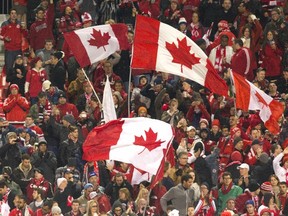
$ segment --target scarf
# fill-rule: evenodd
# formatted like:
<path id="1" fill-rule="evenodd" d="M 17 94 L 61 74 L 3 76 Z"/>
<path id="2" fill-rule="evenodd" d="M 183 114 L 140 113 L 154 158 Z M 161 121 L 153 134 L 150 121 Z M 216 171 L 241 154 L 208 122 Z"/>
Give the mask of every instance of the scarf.
<path id="1" fill-rule="evenodd" d="M 225 58 L 226 56 L 226 48 L 219 45 L 216 49 L 215 66 L 214 64 L 215 69 L 219 72 L 217 73 L 221 73 L 223 69 L 223 64 L 222 64 L 224 56 Z"/>
<path id="2" fill-rule="evenodd" d="M 43 177 L 39 179 L 35 179 L 35 184 L 37 187 L 41 185 L 40 184 L 44 181 L 44 177 Z"/>
<path id="3" fill-rule="evenodd" d="M 232 181 L 226 189 L 224 183 L 221 187 L 221 190 L 224 195 L 228 193 L 228 191 L 229 193 L 233 185 L 233 183 Z"/>
<path id="4" fill-rule="evenodd" d="M 7 203 L 8 201 L 8 197 L 10 193 L 10 188 L 7 188 L 7 192 L 4 194 L 2 198 L 2 202 Z"/>

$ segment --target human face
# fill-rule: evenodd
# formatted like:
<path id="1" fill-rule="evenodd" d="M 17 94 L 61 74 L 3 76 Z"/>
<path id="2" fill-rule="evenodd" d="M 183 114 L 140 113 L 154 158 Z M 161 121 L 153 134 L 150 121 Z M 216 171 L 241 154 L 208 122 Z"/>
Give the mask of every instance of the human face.
<path id="1" fill-rule="evenodd" d="M 42 66 L 43 61 L 40 59 L 36 62 L 35 67 L 36 68 L 41 68 Z"/>
<path id="2" fill-rule="evenodd" d="M 207 195 L 209 191 L 206 185 L 201 185 L 200 190 L 202 194 L 203 192 L 204 197 L 205 196 Z"/>
<path id="3" fill-rule="evenodd" d="M 288 161 L 286 161 L 283 166 L 284 166 L 285 169 L 288 169 Z"/>
<path id="4" fill-rule="evenodd" d="M 128 41 L 130 44 L 133 43 L 134 35 L 134 33 L 133 35 L 130 31 L 127 35 Z"/>
<path id="5" fill-rule="evenodd" d="M 193 138 L 196 134 L 196 131 L 192 129 L 193 130 L 187 131 L 187 135 L 189 138 Z"/>
<path id="6" fill-rule="evenodd" d="M 223 6 L 224 10 L 228 11 L 231 7 L 231 1 L 229 0 L 224 0 L 223 5 L 222 3 L 222 8 Z"/>
<path id="7" fill-rule="evenodd" d="M 230 184 L 232 181 L 232 179 L 230 175 L 225 175 L 227 176 L 223 176 L 223 184 L 226 186 L 230 185 Z"/>
<path id="8" fill-rule="evenodd" d="M 229 121 L 230 126 L 234 126 L 237 125 L 238 120 L 236 116 L 230 116 Z"/>
<path id="9" fill-rule="evenodd" d="M 78 138 L 79 136 L 78 129 L 75 129 L 72 133 L 71 131 L 71 136 L 75 138 Z"/>
<path id="10" fill-rule="evenodd" d="M 31 126 L 34 122 L 32 118 L 30 117 L 26 117 L 25 122 L 25 123 L 27 126 Z"/>
<path id="11" fill-rule="evenodd" d="M 44 18 L 45 13 L 44 12 L 43 10 L 39 10 L 36 14 L 37 21 L 38 20 L 43 20 Z"/>
<path id="12" fill-rule="evenodd" d="M 17 58 L 15 62 L 15 63 L 19 65 L 23 64 L 23 59 L 21 58 Z"/>
<path id="13" fill-rule="evenodd" d="M 243 33 L 244 37 L 246 38 L 250 38 L 250 32 L 249 28 L 245 28 L 244 32 Z"/>
<path id="14" fill-rule="evenodd" d="M 273 186 L 277 186 L 279 182 L 278 181 L 273 175 L 270 179 L 271 185 Z"/>
<path id="15" fill-rule="evenodd" d="M 145 85 L 147 84 L 147 78 L 146 77 L 142 77 L 139 81 L 140 85 L 144 86 Z"/>
<path id="16" fill-rule="evenodd" d="M 194 207 L 189 207 L 187 210 L 187 215 L 190 216 L 194 216 L 194 209 L 195 211 Z"/>
<path id="17" fill-rule="evenodd" d="M 126 194 L 123 192 L 119 191 L 119 199 L 123 200 L 127 200 Z"/>
<path id="18" fill-rule="evenodd" d="M 279 189 L 280 187 L 280 193 L 282 194 L 286 194 L 287 192 L 287 185 L 284 184 L 280 184 Z"/>
<path id="19" fill-rule="evenodd" d="M 40 144 L 39 147 L 39 151 L 44 153 L 44 151 L 45 153 L 47 149 L 47 145 L 45 144 Z"/>
<path id="20" fill-rule="evenodd" d="M 171 2 L 171 8 L 173 11 L 177 9 L 177 3 L 173 2 Z"/>
<path id="21" fill-rule="evenodd" d="M 89 182 L 95 186 L 95 185 L 99 185 L 98 184 L 99 179 L 98 176 L 93 176 L 89 178 Z"/>
<path id="22" fill-rule="evenodd" d="M 91 92 L 93 91 L 91 86 L 89 86 L 91 85 L 87 83 L 84 88 L 85 93 L 89 94 L 93 93 Z"/>
<path id="23" fill-rule="evenodd" d="M 5 194 L 7 191 L 7 187 L 5 186 L 2 188 L 0 188 L 0 193 L 1 195 L 5 195 Z"/>
<path id="24" fill-rule="evenodd" d="M 42 215 L 45 215 L 50 213 L 50 209 L 49 206 L 42 206 Z"/>
<path id="25" fill-rule="evenodd" d="M 98 204 L 95 202 L 93 202 L 91 206 L 91 213 L 96 213 L 98 209 Z"/>
<path id="26" fill-rule="evenodd" d="M 16 10 L 11 10 L 10 14 L 10 18 L 13 22 L 14 21 L 17 19 L 17 14 Z"/>
<path id="27" fill-rule="evenodd" d="M 109 62 L 105 62 L 104 65 L 104 69 L 105 75 L 109 75 L 108 76 L 112 74 L 112 64 Z"/>
<path id="28" fill-rule="evenodd" d="M 221 45 L 222 47 L 226 47 L 228 44 L 228 38 L 224 37 L 221 37 Z"/>
<path id="29" fill-rule="evenodd" d="M 199 22 L 199 15 L 197 13 L 193 13 L 192 17 L 192 21 L 195 25 L 196 24 Z"/>
<path id="30" fill-rule="evenodd" d="M 222 135 L 225 137 L 229 135 L 229 129 L 227 128 L 223 128 L 222 131 Z"/>
<path id="31" fill-rule="evenodd" d="M 117 207 L 114 209 L 114 213 L 118 216 L 120 216 L 122 214 L 122 210 L 121 207 Z"/>
<path id="32" fill-rule="evenodd" d="M 35 179 L 38 179 L 36 180 L 43 178 L 43 175 L 37 171 L 35 171 L 34 175 Z"/>
<path id="33" fill-rule="evenodd" d="M 121 92 L 123 88 L 122 84 L 120 83 L 115 83 L 115 87 L 114 85 L 116 91 Z"/>
<path id="34" fill-rule="evenodd" d="M 264 71 L 259 71 L 256 75 L 258 81 L 261 81 L 265 79 L 266 72 L 263 70 Z"/>
<path id="35" fill-rule="evenodd" d="M 185 166 L 188 162 L 188 155 L 184 154 L 180 156 L 182 157 L 179 158 L 179 164 L 183 166 Z"/>
<path id="36" fill-rule="evenodd" d="M 244 141 L 242 141 L 238 142 L 235 146 L 235 149 L 242 150 L 244 145 L 243 142 Z M 236 134 L 235 133 L 235 135 L 236 135 Z M 240 135 L 239 134 L 239 136 L 240 136 Z"/>
<path id="37" fill-rule="evenodd" d="M 63 104 L 62 105 L 66 103 L 66 98 L 64 97 L 60 97 L 59 100 L 59 104 Z"/>
<path id="38" fill-rule="evenodd" d="M 24 199 L 19 199 L 18 202 L 18 208 L 20 209 L 24 209 L 26 204 Z"/>
<path id="39" fill-rule="evenodd" d="M 246 168 L 239 168 L 240 177 L 241 176 L 247 176 L 248 174 L 248 169 Z"/>
<path id="40" fill-rule="evenodd" d="M 40 104 L 45 106 L 46 102 L 46 99 L 48 98 L 44 97 L 43 98 L 39 98 L 39 102 Z"/>
<path id="41" fill-rule="evenodd" d="M 72 14 L 72 10 L 71 7 L 67 6 L 65 9 L 65 14 L 67 15 L 71 15 Z"/>
<path id="42" fill-rule="evenodd" d="M 277 11 L 273 11 L 272 10 L 271 15 L 273 21 L 277 21 L 280 17 L 279 13 L 275 12 Z"/>
<path id="43" fill-rule="evenodd" d="M 275 83 L 270 83 L 269 86 L 269 91 L 272 92 L 276 92 L 277 91 L 277 87 Z"/>
<path id="44" fill-rule="evenodd" d="M 38 198 L 38 194 L 37 190 L 33 190 L 32 196 L 34 201 L 35 200 Z"/>
<path id="45" fill-rule="evenodd" d="M 247 206 L 246 204 L 246 209 L 248 214 L 250 214 L 254 213 L 255 209 L 253 205 L 252 204 L 248 204 Z"/>
<path id="46" fill-rule="evenodd" d="M 29 168 L 31 164 L 30 160 L 28 159 L 24 159 L 22 162 L 22 166 L 25 168 Z"/>
<path id="47" fill-rule="evenodd" d="M 84 70 L 77 70 L 77 75 L 78 79 L 83 80 L 85 80 L 85 75 L 83 71 Z"/>
<path id="48" fill-rule="evenodd" d="M 190 85 L 188 83 L 184 81 L 182 84 L 184 92 L 185 91 L 191 90 L 190 89 Z"/>
<path id="49" fill-rule="evenodd" d="M 245 10 L 244 3 L 240 3 L 238 7 L 238 11 L 239 13 L 243 13 Z"/>
<path id="50" fill-rule="evenodd" d="M 116 183 L 119 187 L 123 182 L 124 180 L 122 176 L 119 176 L 115 178 Z"/>
<path id="51" fill-rule="evenodd" d="M 272 41 L 274 37 L 272 32 L 270 31 L 269 30 L 266 36 L 267 40 L 271 41 L 271 39 Z"/>
<path id="52" fill-rule="evenodd" d="M 18 90 L 16 88 L 12 88 L 11 91 L 11 95 L 17 95 L 18 94 Z"/>
<path id="53" fill-rule="evenodd" d="M 192 178 L 193 183 L 195 180 L 195 173 L 193 172 L 189 172 L 189 174 Z"/>
<path id="54" fill-rule="evenodd" d="M 227 202 L 227 206 L 228 210 L 234 210 L 235 208 L 235 201 L 234 200 L 230 200 Z"/>
<path id="55" fill-rule="evenodd" d="M 73 212 L 78 212 L 79 210 L 80 204 L 78 203 L 73 202 L 71 207 Z"/>
<path id="56" fill-rule="evenodd" d="M 53 43 L 51 42 L 46 42 L 44 46 L 46 50 L 50 50 L 48 51 L 52 50 L 53 46 Z"/>
<path id="57" fill-rule="evenodd" d="M 56 58 L 56 57 L 52 55 L 51 58 L 51 63 L 52 65 L 56 65 L 58 62 L 58 58 Z"/>
<path id="58" fill-rule="evenodd" d="M 187 189 L 191 187 L 193 183 L 193 181 L 191 177 L 188 181 L 183 181 L 183 187 Z"/>

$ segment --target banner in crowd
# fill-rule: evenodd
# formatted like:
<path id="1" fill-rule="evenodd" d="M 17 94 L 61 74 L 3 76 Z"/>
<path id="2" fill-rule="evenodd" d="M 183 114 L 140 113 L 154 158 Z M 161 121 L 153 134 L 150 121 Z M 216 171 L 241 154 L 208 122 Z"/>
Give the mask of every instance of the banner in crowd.
<path id="1" fill-rule="evenodd" d="M 236 107 L 245 111 L 252 110 L 259 110 L 259 115 L 265 126 L 271 133 L 276 134 L 280 132 L 280 128 L 278 122 L 278 120 L 284 112 L 284 108 L 282 104 L 271 97 L 240 75 L 235 72 L 231 72 L 231 76 L 234 84 L 236 97 Z"/>
<path id="2" fill-rule="evenodd" d="M 64 37 L 75 57 L 80 66 L 84 67 L 104 59 L 115 52 L 115 51 L 128 48 L 128 42 L 127 37 L 128 27 L 124 24 L 115 24 L 111 25 L 102 25 L 94 26 L 77 30 L 70 32 L 64 34 Z"/>
<path id="3" fill-rule="evenodd" d="M 105 85 L 103 95 L 103 99 L 102 104 L 103 108 L 104 122 L 106 123 L 112 120 L 116 120 L 117 118 L 116 112 L 113 99 L 112 92 L 110 84 L 109 77 L 107 76 Z"/>
<path id="4" fill-rule="evenodd" d="M 83 159 L 87 161 L 104 160 L 110 159 L 132 164 L 136 168 L 154 175 L 156 174 L 161 163 L 166 154 L 171 142 L 174 137 L 174 131 L 171 125 L 160 120 L 138 117 L 140 118 L 125 118 L 111 121 L 103 125 L 94 128 L 88 135 L 83 145 Z"/>
<path id="5" fill-rule="evenodd" d="M 137 16 L 136 21 L 134 42 L 131 63 L 131 67 L 135 69 L 144 69 L 153 70 L 170 73 L 172 74 L 190 79 L 200 84 L 215 93 L 226 96 L 228 91 L 228 88 L 225 82 L 218 74 L 213 65 L 201 48 L 185 35 L 176 29 L 168 25 L 151 18 L 143 16 Z"/>

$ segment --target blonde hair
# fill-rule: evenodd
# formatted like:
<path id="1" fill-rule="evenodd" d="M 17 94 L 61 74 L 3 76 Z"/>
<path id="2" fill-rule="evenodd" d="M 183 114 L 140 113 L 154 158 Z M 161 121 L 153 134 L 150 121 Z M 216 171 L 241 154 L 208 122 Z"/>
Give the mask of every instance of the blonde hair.
<path id="1" fill-rule="evenodd" d="M 93 216 L 91 212 L 91 211 L 93 204 L 97 204 L 97 212 L 95 212 L 99 215 L 100 214 L 99 211 L 99 205 L 97 201 L 95 200 L 91 200 L 87 202 L 86 215 L 89 216 Z"/>
<path id="2" fill-rule="evenodd" d="M 144 188 L 140 189 L 140 191 L 138 193 L 138 195 L 135 201 L 137 203 L 138 203 L 140 199 L 145 199 L 148 204 L 149 198 L 149 193 L 148 189 Z M 147 192 L 148 194 L 148 198 L 144 198 L 144 192 Z"/>

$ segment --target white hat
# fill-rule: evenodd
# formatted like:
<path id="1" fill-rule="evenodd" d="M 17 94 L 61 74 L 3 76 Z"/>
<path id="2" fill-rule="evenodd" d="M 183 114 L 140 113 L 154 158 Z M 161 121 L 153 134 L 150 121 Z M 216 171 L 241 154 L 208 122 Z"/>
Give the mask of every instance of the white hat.
<path id="1" fill-rule="evenodd" d="M 61 214 L 62 212 L 60 207 L 58 206 L 53 206 L 51 210 L 51 213 L 54 214 L 56 213 Z"/>
<path id="2" fill-rule="evenodd" d="M 96 198 L 95 197 L 97 196 L 97 192 L 96 191 L 92 191 L 92 193 L 91 191 L 89 195 L 90 199 Z"/>
<path id="3" fill-rule="evenodd" d="M 88 12 L 83 12 L 85 13 L 81 16 L 82 20 L 82 24 L 83 22 L 84 24 L 88 22 L 92 21 L 92 17 L 91 16 Z"/>
<path id="4" fill-rule="evenodd" d="M 196 131 L 195 127 L 191 126 L 187 127 L 186 130 L 187 132 L 192 130 Z"/>
<path id="5" fill-rule="evenodd" d="M 237 169 L 244 168 L 248 169 L 249 172 L 250 168 L 248 164 L 246 163 L 242 163 L 241 165 L 237 167 Z"/>
<path id="6" fill-rule="evenodd" d="M 45 80 L 42 84 L 43 91 L 44 89 L 45 91 L 49 89 L 51 85 L 51 82 L 49 80 Z"/>
<path id="7" fill-rule="evenodd" d="M 185 18 L 183 17 L 182 16 L 179 20 L 178 24 L 183 24 L 181 23 L 187 24 L 187 22 Z"/>
<path id="8" fill-rule="evenodd" d="M 179 216 L 179 210 L 173 209 L 175 210 L 170 211 L 168 214 L 168 216 Z"/>
<path id="9" fill-rule="evenodd" d="M 57 184 L 58 188 L 64 181 L 67 181 L 66 178 L 58 178 L 57 180 Z"/>

